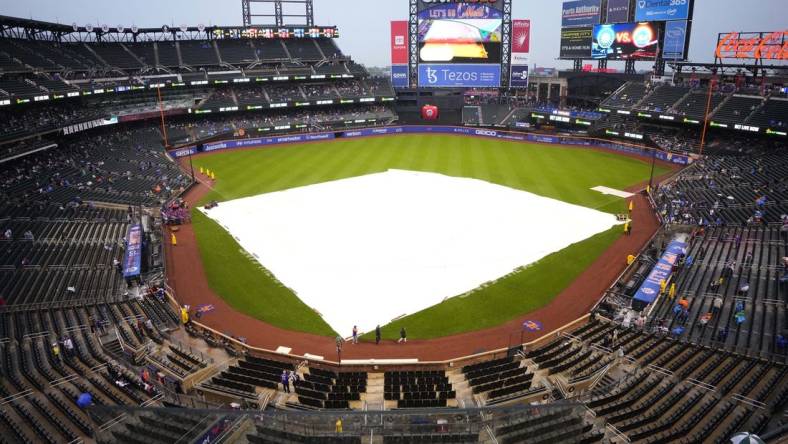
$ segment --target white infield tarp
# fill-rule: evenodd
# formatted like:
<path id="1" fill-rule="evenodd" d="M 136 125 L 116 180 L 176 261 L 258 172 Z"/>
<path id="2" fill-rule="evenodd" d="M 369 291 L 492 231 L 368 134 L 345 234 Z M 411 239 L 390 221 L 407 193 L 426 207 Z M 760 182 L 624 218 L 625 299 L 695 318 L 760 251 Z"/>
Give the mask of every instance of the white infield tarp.
<path id="1" fill-rule="evenodd" d="M 369 331 L 402 315 L 417 312 L 450 297 L 465 293 L 570 245 L 608 229 L 617 223 L 613 215 L 479 180 L 412 171 L 390 170 L 386 172 L 318 184 L 223 202 L 216 208 L 202 211 L 230 232 L 248 252 L 307 304 L 317 310 L 332 327 L 343 336 L 350 336 L 353 325 L 358 325 L 360 331 Z M 523 288 L 523 297 L 528 297 L 528 288 Z"/>

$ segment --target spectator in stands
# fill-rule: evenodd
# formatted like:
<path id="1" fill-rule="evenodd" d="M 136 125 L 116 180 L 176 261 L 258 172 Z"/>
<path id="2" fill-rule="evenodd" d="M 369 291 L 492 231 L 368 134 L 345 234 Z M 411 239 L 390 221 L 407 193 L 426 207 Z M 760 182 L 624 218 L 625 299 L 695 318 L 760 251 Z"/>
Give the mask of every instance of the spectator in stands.
<path id="1" fill-rule="evenodd" d="M 289 376 L 287 370 L 283 370 L 282 374 L 281 375 L 281 381 L 283 388 L 283 389 L 286 393 L 290 393 L 290 383 Z"/>
<path id="2" fill-rule="evenodd" d="M 751 266 L 753 262 L 753 255 L 752 251 L 747 251 L 745 255 L 745 257 L 743 261 L 743 265 L 747 267 Z"/>
<path id="3" fill-rule="evenodd" d="M 405 327 L 403 326 L 400 331 L 400 337 L 398 341 L 398 343 L 406 343 L 407 341 L 407 335 Z"/>
<path id="4" fill-rule="evenodd" d="M 67 357 L 72 357 L 74 354 L 74 346 L 71 338 L 67 336 L 63 338 L 63 346 Z"/>
<path id="5" fill-rule="evenodd" d="M 723 300 L 721 296 L 718 295 L 714 297 L 712 305 L 712 314 L 716 314 L 720 311 L 723 304 Z"/>
<path id="6" fill-rule="evenodd" d="M 30 230 L 28 230 L 24 232 L 24 236 L 23 234 L 25 240 L 32 241 L 34 240 L 34 236 Z"/>
<path id="7" fill-rule="evenodd" d="M 335 432 L 338 433 L 343 433 L 343 424 L 341 418 L 337 418 L 336 422 L 335 423 Z"/>
<path id="8" fill-rule="evenodd" d="M 788 347 L 788 338 L 782 334 L 778 334 L 775 340 L 777 353 L 781 354 L 785 354 L 786 350 Z"/>
<path id="9" fill-rule="evenodd" d="M 715 292 L 719 290 L 723 284 L 725 279 L 722 275 L 720 278 L 711 281 L 709 286 L 710 290 L 714 291 Z"/>
<path id="10" fill-rule="evenodd" d="M 58 343 L 57 342 L 53 342 L 51 347 L 52 353 L 54 358 L 59 361 L 61 359 L 60 354 L 60 348 Z"/>
<path id="11" fill-rule="evenodd" d="M 748 282 L 744 282 L 739 289 L 739 292 L 738 292 L 740 296 L 746 296 L 749 291 L 750 287 L 750 285 Z"/>
<path id="12" fill-rule="evenodd" d="M 5 230 L 4 235 L 5 239 L 8 240 L 12 240 L 13 236 L 12 230 L 9 228 Z"/>

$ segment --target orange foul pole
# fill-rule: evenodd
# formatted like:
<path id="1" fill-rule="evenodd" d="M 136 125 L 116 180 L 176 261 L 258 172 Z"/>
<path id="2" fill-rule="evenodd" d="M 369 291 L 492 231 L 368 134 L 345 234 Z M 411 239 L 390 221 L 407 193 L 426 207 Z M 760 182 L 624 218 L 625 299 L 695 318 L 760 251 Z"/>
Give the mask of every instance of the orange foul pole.
<path id="1" fill-rule="evenodd" d="M 160 87 L 157 87 L 157 92 L 160 111 L 162 134 L 164 139 L 164 143 L 165 149 L 169 147 L 167 134 L 165 124 L 163 105 L 161 95 Z"/>
<path id="2" fill-rule="evenodd" d="M 700 145 L 699 154 L 702 155 L 705 143 L 705 139 L 708 126 L 711 101 L 712 95 L 715 79 L 711 78 L 707 100 L 706 108 L 704 116 L 704 123 Z"/>

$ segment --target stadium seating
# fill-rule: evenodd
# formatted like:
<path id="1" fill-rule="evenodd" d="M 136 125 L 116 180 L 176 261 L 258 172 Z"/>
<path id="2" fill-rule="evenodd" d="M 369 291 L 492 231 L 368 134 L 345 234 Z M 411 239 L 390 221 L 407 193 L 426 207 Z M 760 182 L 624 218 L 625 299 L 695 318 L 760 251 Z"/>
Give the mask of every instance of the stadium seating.
<path id="1" fill-rule="evenodd" d="M 739 123 L 744 122 L 751 113 L 763 103 L 763 98 L 758 96 L 733 95 L 724 103 L 719 107 L 712 117 L 712 121 L 723 123 Z"/>
<path id="2" fill-rule="evenodd" d="M 694 344 L 658 334 L 649 333 L 596 320 L 584 325 L 567 336 L 556 340 L 532 352 L 529 359 L 559 356 L 562 348 L 605 350 L 622 350 L 626 359 L 621 361 L 632 368 L 623 381 L 612 384 L 612 388 L 600 386 L 585 402 L 594 412 L 597 418 L 602 417 L 633 441 L 668 442 L 687 436 L 693 442 L 701 439 L 713 442 L 723 442 L 737 430 L 750 430 L 757 434 L 766 423 L 771 412 L 776 412 L 785 403 L 788 386 L 781 383 L 788 375 L 788 371 L 784 365 Z M 615 329 L 620 331 L 616 339 L 609 333 Z M 736 399 L 752 399 L 747 403 L 740 403 Z M 498 436 L 505 435 L 508 430 L 498 430 Z M 560 421 L 569 421 L 563 414 Z M 754 404 L 767 407 L 753 408 Z M 575 359 L 571 353 L 566 359 Z"/>
<path id="3" fill-rule="evenodd" d="M 758 152 L 748 156 L 734 155 L 720 157 L 695 163 L 692 173 L 660 188 L 657 198 L 660 210 L 671 222 L 715 224 L 741 224 L 757 222 L 756 218 L 768 223 L 779 222 L 780 215 L 788 213 L 787 191 L 778 187 L 765 190 L 752 184 L 774 183 L 782 181 L 786 176 L 784 157 L 779 153 L 764 153 Z M 756 200 L 765 197 L 763 205 L 756 204 Z"/>
<path id="4" fill-rule="evenodd" d="M 707 104 L 710 115 L 724 101 L 727 96 L 713 92 L 710 103 L 707 91 L 698 90 L 686 95 L 684 99 L 673 106 L 673 111 L 679 115 L 697 119 L 704 119 L 706 114 Z"/>
<path id="5" fill-rule="evenodd" d="M 785 129 L 788 125 L 788 99 L 782 98 L 770 98 L 764 103 L 760 109 L 754 111 L 752 115 L 747 119 L 746 123 L 757 126 L 775 128 L 781 128 Z"/>
<path id="6" fill-rule="evenodd" d="M 640 82 L 627 82 L 609 97 L 600 105 L 605 106 L 623 108 L 632 108 L 644 98 L 648 91 L 645 85 Z"/>
<path id="7" fill-rule="evenodd" d="M 644 97 L 635 108 L 648 111 L 667 112 L 686 95 L 690 93 L 690 88 L 685 86 L 659 85 L 652 92 Z"/>
<path id="8" fill-rule="evenodd" d="M 452 385 L 443 371 L 400 371 L 398 372 L 385 372 L 384 377 L 384 399 L 390 401 L 396 401 L 399 408 L 447 407 L 447 400 L 453 400 L 456 396 L 456 392 L 452 389 Z"/>
<path id="9" fill-rule="evenodd" d="M 362 393 L 366 392 L 367 376 L 365 372 L 335 372 L 311 368 L 308 373 L 304 373 L 303 379 L 294 383 L 295 390 L 299 400 L 302 404 L 319 408 L 334 409 L 350 409 L 350 401 L 360 401 Z"/>
<path id="10" fill-rule="evenodd" d="M 760 227 L 710 227 L 694 238 L 688 254 L 694 258 L 693 265 L 690 269 L 682 270 L 677 281 L 677 297 L 689 301 L 689 315 L 686 321 L 679 320 L 672 313 L 674 302 L 663 298 L 653 312 L 654 319 L 664 319 L 667 329 L 672 330 L 681 324 L 686 327 L 681 337 L 697 343 L 712 343 L 722 347 L 751 352 L 756 356 L 768 356 L 777 352 L 774 338 L 784 330 L 786 319 L 785 305 L 781 301 L 778 283 L 780 275 L 776 266 L 786 254 L 786 244 L 781 241 L 778 227 Z M 711 285 L 722 276 L 728 276 L 724 266 L 732 261 L 736 264 L 733 272 L 718 288 Z M 713 300 L 718 297 L 722 299 L 721 307 L 717 312 L 713 307 Z M 737 311 L 746 316 L 743 322 L 737 322 Z M 710 321 L 700 321 L 707 313 L 712 313 Z M 748 291 L 740 291 L 747 285 Z"/>

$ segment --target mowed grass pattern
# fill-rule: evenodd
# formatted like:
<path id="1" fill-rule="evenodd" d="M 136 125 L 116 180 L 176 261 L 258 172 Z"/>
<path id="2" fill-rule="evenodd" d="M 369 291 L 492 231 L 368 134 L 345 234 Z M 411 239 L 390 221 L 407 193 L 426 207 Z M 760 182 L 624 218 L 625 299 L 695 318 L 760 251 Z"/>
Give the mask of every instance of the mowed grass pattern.
<path id="1" fill-rule="evenodd" d="M 613 213 L 626 211 L 623 199 L 598 193 L 589 189 L 599 184 L 621 190 L 648 178 L 650 167 L 648 163 L 610 153 L 577 148 L 508 142 L 479 138 L 437 135 L 419 136 L 401 135 L 223 152 L 194 158 L 195 168 L 208 168 L 217 175 L 213 191 L 203 200 L 227 200 L 394 169 L 434 172 L 460 177 L 476 178 L 568 202 Z M 573 245 L 497 282 L 461 298 L 453 298 L 384 327 L 384 337 L 397 337 L 400 325 L 406 325 L 410 338 L 429 338 L 494 326 L 545 305 L 567 285 L 619 236 L 619 230 L 614 229 Z M 273 278 L 255 261 L 251 260 L 229 234 L 216 223 L 195 211 L 193 220 L 203 262 L 212 288 L 236 309 L 279 327 L 330 336 L 335 334 L 322 318 Z M 658 167 L 655 175 L 666 171 Z"/>

